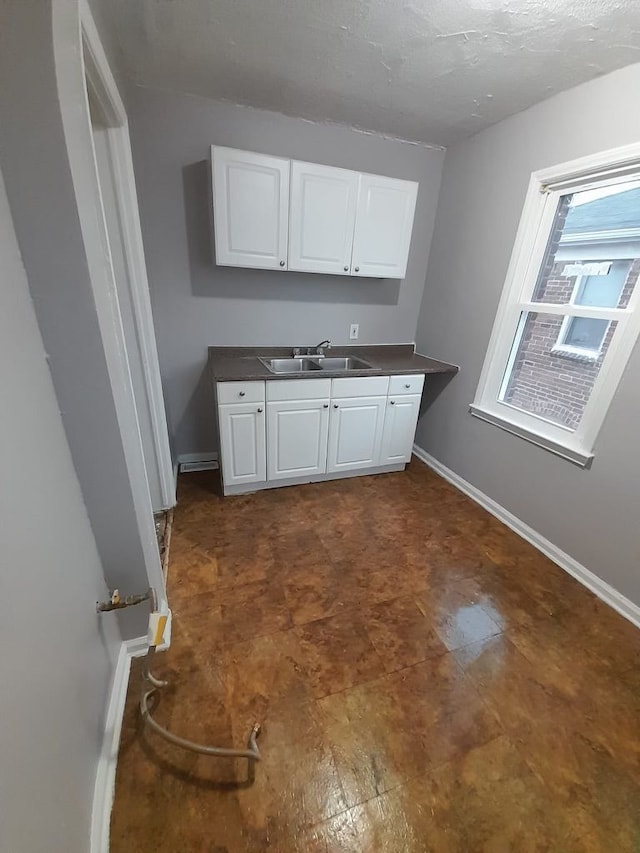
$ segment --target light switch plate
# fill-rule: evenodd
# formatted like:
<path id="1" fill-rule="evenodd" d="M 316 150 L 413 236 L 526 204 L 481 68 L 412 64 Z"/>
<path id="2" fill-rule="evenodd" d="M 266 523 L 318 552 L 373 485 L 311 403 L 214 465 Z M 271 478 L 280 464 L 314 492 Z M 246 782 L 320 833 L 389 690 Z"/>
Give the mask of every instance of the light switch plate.
<path id="1" fill-rule="evenodd" d="M 354 340 L 358 339 L 359 335 L 359 324 L 355 323 L 350 325 L 349 339 Z"/>

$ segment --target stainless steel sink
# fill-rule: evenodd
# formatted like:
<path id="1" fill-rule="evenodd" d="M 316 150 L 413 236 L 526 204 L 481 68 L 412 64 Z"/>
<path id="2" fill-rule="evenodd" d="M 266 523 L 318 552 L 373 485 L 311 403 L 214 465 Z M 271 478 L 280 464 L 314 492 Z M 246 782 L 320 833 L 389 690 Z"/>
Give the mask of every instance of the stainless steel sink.
<path id="1" fill-rule="evenodd" d="M 367 362 L 361 359 L 353 357 L 324 357 L 317 360 L 322 370 L 332 371 L 369 370 L 375 369 Z"/>
<path id="2" fill-rule="evenodd" d="M 277 358 L 268 358 L 260 357 L 259 359 L 273 374 L 307 373 L 320 371 L 343 372 L 375 369 L 367 362 L 361 359 L 353 357 L 301 356 L 303 357 Z"/>
<path id="3" fill-rule="evenodd" d="M 285 373 L 303 373 L 316 371 L 320 371 L 321 368 L 317 361 L 313 361 L 305 357 L 297 358 L 258 358 L 271 372 L 276 374 Z"/>

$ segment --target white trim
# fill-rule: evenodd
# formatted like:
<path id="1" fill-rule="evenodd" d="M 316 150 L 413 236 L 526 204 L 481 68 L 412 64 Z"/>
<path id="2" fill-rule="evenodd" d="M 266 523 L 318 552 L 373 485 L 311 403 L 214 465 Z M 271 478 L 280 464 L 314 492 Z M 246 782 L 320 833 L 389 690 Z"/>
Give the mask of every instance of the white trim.
<path id="1" fill-rule="evenodd" d="M 144 377 L 145 399 L 153 436 L 153 447 L 163 506 L 154 509 L 169 508 L 175 506 L 175 493 L 166 419 L 146 268 L 126 111 L 103 49 L 87 0 L 80 0 L 80 12 L 85 74 L 88 88 L 98 103 L 108 126 L 106 138 L 127 271 L 127 281 L 133 312 L 139 356 Z"/>
<path id="2" fill-rule="evenodd" d="M 148 639 L 146 635 L 124 640 L 123 644 L 126 650 L 127 655 L 131 658 L 137 658 L 146 654 L 148 649 Z"/>
<path id="3" fill-rule="evenodd" d="M 590 364 L 597 361 L 601 353 L 601 349 L 588 349 L 565 344 L 561 344 L 556 341 L 550 351 L 551 354 L 577 356 L 579 360 L 586 364 Z M 560 336 L 566 335 L 565 322 L 572 318 L 568 317 L 563 322 L 560 333 L 557 340 L 560 340 Z M 606 335 L 606 331 L 603 337 L 603 342 Z"/>
<path id="4" fill-rule="evenodd" d="M 131 662 L 131 658 L 124 641 L 120 647 L 111 685 L 101 751 L 98 761 L 94 790 L 92 813 L 90 849 L 92 853 L 109 853 L 109 840 L 110 818 L 114 799 L 116 771 L 122 724 L 126 700 Z"/>
<path id="5" fill-rule="evenodd" d="M 536 303 L 531 300 L 557 209 L 563 184 L 565 192 L 597 183 L 615 183 L 615 168 L 640 171 L 640 143 L 532 173 L 504 286 L 474 401 L 471 407 L 472 413 L 546 448 L 581 464 L 592 455 L 596 439 L 640 331 L 640 311 L 636 310 L 640 297 L 635 290 L 626 309 L 599 309 L 585 306 Z M 505 384 L 505 373 L 522 313 L 533 312 L 598 318 L 617 321 L 616 334 L 595 380 L 585 413 L 575 431 L 569 431 L 561 425 L 509 405 L 500 400 Z"/>
<path id="6" fill-rule="evenodd" d="M 92 811 L 90 849 L 92 853 L 109 853 L 109 839 L 110 821 L 114 798 L 116 773 L 123 719 L 129 683 L 129 678 L 132 659 L 143 656 L 148 651 L 148 640 L 146 635 L 121 642 L 111 685 L 101 749 L 96 772 Z M 157 651 L 164 651 L 170 647 L 172 615 L 170 610 L 165 632 L 165 641 L 157 647 Z"/>
<path id="7" fill-rule="evenodd" d="M 547 189 L 553 188 L 557 189 L 563 184 L 574 182 L 582 178 L 605 170 L 609 173 L 619 171 L 629 167 L 634 169 L 640 156 L 640 143 L 636 142 L 628 145 L 592 154 L 566 162 L 562 164 L 538 170 L 532 174 L 536 181 Z M 612 183 L 611 179 L 606 179 L 602 183 Z M 574 189 L 574 185 L 569 188 Z"/>
<path id="8" fill-rule="evenodd" d="M 504 507 L 440 462 L 416 444 L 413 444 L 413 452 L 422 462 L 478 504 L 484 509 L 536 548 L 563 570 L 569 574 L 635 626 L 640 629 L 640 607 L 617 590 L 547 539 Z"/>
<path id="9" fill-rule="evenodd" d="M 76 8 L 73 22 L 77 27 L 77 54 L 69 51 L 69 13 L 55 5 L 52 16 L 52 32 L 56 78 L 61 115 L 71 174 L 89 272 L 90 281 L 127 469 L 148 583 L 156 589 L 161 603 L 166 601 L 166 592 L 160 560 L 131 377 L 115 283 L 96 164 L 82 47 L 82 29 L 96 31 L 86 0 L 81 1 L 82 24 Z M 94 52 L 104 55 L 95 31 L 92 40 Z"/>
<path id="10" fill-rule="evenodd" d="M 625 228 L 627 229 L 608 230 L 589 232 L 584 232 L 573 234 L 563 234 L 560 240 L 560 246 L 576 244 L 586 244 L 608 242 L 629 242 L 640 239 L 640 229 L 636 228 Z"/>
<path id="11" fill-rule="evenodd" d="M 565 571 L 589 589 L 599 598 L 640 629 L 640 607 L 569 555 L 484 493 L 437 460 L 420 447 L 414 444 L 413 451 L 416 457 L 483 508 L 532 545 Z"/>
<path id="12" fill-rule="evenodd" d="M 111 160 L 114 191 L 117 203 L 128 275 L 128 280 L 141 365 L 144 376 L 145 399 L 153 436 L 153 445 L 164 510 L 173 507 L 176 503 L 172 477 L 172 464 L 161 380 L 142 238 L 128 130 L 127 126 L 107 131 L 107 142 Z"/>

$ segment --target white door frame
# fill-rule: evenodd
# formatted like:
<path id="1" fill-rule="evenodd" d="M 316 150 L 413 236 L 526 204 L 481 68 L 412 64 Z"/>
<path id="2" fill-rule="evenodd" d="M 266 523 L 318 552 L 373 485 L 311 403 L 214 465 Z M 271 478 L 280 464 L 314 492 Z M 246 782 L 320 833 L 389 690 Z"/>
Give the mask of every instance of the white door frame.
<path id="1" fill-rule="evenodd" d="M 176 504 L 175 481 L 168 439 L 168 433 L 155 336 L 133 168 L 127 115 L 98 34 L 87 0 L 81 0 L 80 7 L 84 69 L 88 90 L 99 106 L 106 125 L 106 139 L 114 186 L 118 217 L 120 223 L 127 274 L 125 284 L 129 290 L 136 332 L 136 341 L 144 377 L 145 399 L 135 401 L 147 407 L 153 435 L 153 447 L 163 507 L 168 509 Z"/>
<path id="2" fill-rule="evenodd" d="M 102 200 L 95 155 L 87 85 L 87 74 L 92 74 L 92 85 L 99 86 L 95 94 L 104 109 L 111 109 L 113 118 L 127 118 L 86 0 L 80 0 L 79 5 L 53 4 L 52 27 L 54 56 L 59 103 L 71 177 L 89 272 L 89 283 L 93 296 L 129 480 L 144 562 L 147 583 L 156 589 L 160 609 L 167 608 L 165 584 L 160 559 L 139 425 Z M 83 38 L 86 44 L 87 63 L 94 70 L 86 71 L 83 55 Z M 127 147 L 129 143 L 126 123 L 120 125 Z"/>

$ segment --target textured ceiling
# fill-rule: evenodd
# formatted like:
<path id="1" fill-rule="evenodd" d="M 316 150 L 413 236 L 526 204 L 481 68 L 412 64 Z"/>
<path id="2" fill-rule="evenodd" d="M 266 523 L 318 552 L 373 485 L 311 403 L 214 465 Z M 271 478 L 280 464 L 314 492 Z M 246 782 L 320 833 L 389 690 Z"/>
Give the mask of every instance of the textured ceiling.
<path id="1" fill-rule="evenodd" d="M 317 120 L 329 120 L 425 143 L 448 145 L 557 92 L 640 59 L 640 0 L 101 0 L 101 11 L 114 29 L 126 72 L 136 83 L 230 100 Z"/>

